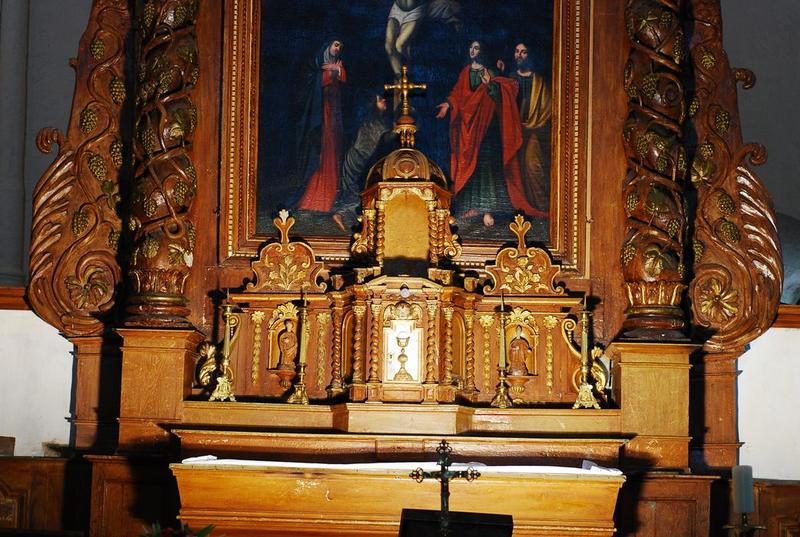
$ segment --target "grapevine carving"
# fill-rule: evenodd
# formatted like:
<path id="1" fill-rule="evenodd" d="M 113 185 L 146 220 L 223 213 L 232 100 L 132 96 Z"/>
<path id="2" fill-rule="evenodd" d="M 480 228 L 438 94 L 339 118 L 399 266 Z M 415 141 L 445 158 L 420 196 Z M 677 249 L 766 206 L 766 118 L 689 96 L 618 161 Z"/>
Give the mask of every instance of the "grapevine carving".
<path id="1" fill-rule="evenodd" d="M 629 99 L 629 113 L 623 132 L 628 169 L 623 192 L 627 231 L 620 253 L 628 304 L 623 330 L 626 336 L 647 339 L 674 339 L 682 337 L 685 323 L 680 303 L 684 289 L 684 238 L 686 227 L 683 184 L 687 169 L 687 158 L 683 143 L 683 125 L 686 114 L 685 93 L 680 77 L 685 51 L 682 14 L 684 0 L 628 0 L 625 13 L 627 30 L 632 46 L 624 74 L 624 86 Z"/>
<path id="2" fill-rule="evenodd" d="M 34 191 L 28 296 L 35 313 L 69 337 L 96 335 L 103 331 L 106 318 L 115 305 L 117 286 L 122 277 L 116 255 L 122 225 L 116 211 L 119 200 L 119 173 L 123 166 L 120 117 L 125 95 L 125 42 L 130 26 L 130 17 L 126 3 L 109 0 L 94 0 L 89 25 L 81 38 L 76 70 L 76 84 L 70 121 L 66 135 L 53 128 L 45 128 L 37 135 L 36 148 L 48 154 L 54 144 L 59 146 L 58 156 L 40 179 Z"/>
<path id="3" fill-rule="evenodd" d="M 189 214 L 197 188 L 197 175 L 191 159 L 192 140 L 197 123 L 197 111 L 191 93 L 198 80 L 199 72 L 195 28 L 198 6 L 198 0 L 149 0 L 143 5 L 140 17 L 140 52 L 137 61 L 136 112 L 133 147 L 136 163 L 130 199 L 128 228 L 133 234 L 128 284 L 130 288 L 127 325 L 144 326 L 189 326 L 185 284 L 192 264 L 195 245 L 195 231 Z"/>
<path id="4" fill-rule="evenodd" d="M 709 336 L 704 347 L 711 352 L 738 351 L 770 326 L 777 312 L 783 275 L 781 255 L 771 198 L 750 167 L 766 161 L 766 151 L 762 146 L 743 142 L 737 113 L 737 81 L 747 90 L 756 83 L 753 73 L 745 69 L 732 70 L 722 45 L 720 0 L 692 0 L 693 43 L 691 52 L 695 85 L 691 123 L 697 140 L 691 167 L 691 182 L 698 195 L 693 238 L 694 274 L 689 291 L 693 324 Z"/>

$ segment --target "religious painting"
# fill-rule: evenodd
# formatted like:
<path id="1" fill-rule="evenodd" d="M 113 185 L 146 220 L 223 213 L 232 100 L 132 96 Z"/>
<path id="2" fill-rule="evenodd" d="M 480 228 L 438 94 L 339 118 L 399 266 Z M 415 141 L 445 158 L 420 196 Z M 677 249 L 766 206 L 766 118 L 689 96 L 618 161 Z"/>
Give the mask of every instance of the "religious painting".
<path id="1" fill-rule="evenodd" d="M 363 181 L 371 164 L 397 146 L 392 132 L 394 103 L 383 87 L 400 76 L 401 65 L 408 65 L 410 79 L 426 82 L 429 89 L 411 100 L 419 127 L 417 147 L 439 164 L 450 178 L 459 235 L 466 239 L 507 238 L 509 221 L 520 211 L 536 223 L 535 239 L 546 239 L 549 185 L 553 9 L 552 0 L 521 0 L 490 3 L 480 0 L 351 0 L 347 2 L 261 0 L 260 76 L 257 232 L 268 233 L 277 210 L 288 208 L 297 220 L 296 232 L 317 235 L 351 235 L 356 226 Z"/>
<path id="2" fill-rule="evenodd" d="M 577 266 L 582 234 L 576 229 L 585 205 L 578 199 L 579 183 L 586 180 L 579 139 L 584 136 L 585 100 L 578 102 L 579 90 L 587 81 L 588 54 L 579 33 L 587 31 L 584 0 L 509 0 L 488 3 L 482 0 L 376 0 L 324 1 L 232 0 L 226 25 L 226 72 L 223 129 L 231 135 L 223 168 L 227 181 L 222 197 L 226 218 L 221 244 L 226 258 L 252 256 L 257 246 L 276 234 L 271 223 L 280 209 L 288 209 L 297 220 L 293 233 L 309 242 L 323 259 L 346 260 L 350 237 L 359 228 L 360 196 L 368 170 L 376 161 L 400 146 L 392 129 L 399 103 L 383 87 L 396 81 L 404 65 L 412 82 L 427 83 L 427 90 L 414 93 L 410 102 L 418 127 L 416 147 L 437 163 L 450 180 L 455 231 L 463 241 L 467 262 L 491 258 L 499 246 L 512 239 L 507 226 L 516 214 L 523 214 L 533 225 L 527 240 L 548 247 L 556 258 L 566 257 L 566 268 Z M 238 88 L 257 87 L 258 91 L 236 93 Z"/>

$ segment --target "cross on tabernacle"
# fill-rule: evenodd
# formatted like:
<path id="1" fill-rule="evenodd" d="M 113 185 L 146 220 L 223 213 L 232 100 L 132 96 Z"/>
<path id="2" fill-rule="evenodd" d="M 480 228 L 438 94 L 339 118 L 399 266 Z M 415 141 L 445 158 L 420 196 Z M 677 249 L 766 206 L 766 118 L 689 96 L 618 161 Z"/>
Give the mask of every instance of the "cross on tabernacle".
<path id="1" fill-rule="evenodd" d="M 408 76 L 408 67 L 404 65 L 402 68 L 402 72 L 400 80 L 394 84 L 385 84 L 385 90 L 388 91 L 394 90 L 400 92 L 401 96 L 400 104 L 401 108 L 401 116 L 407 116 L 410 114 L 409 97 L 409 92 L 412 90 L 427 90 L 427 84 L 423 83 L 414 83 L 409 81 Z"/>
<path id="2" fill-rule="evenodd" d="M 452 449 L 446 441 L 443 439 L 437 448 L 439 471 L 426 472 L 419 468 L 410 473 L 410 477 L 419 483 L 423 481 L 427 478 L 435 478 L 439 480 L 441 484 L 441 493 L 440 530 L 443 537 L 449 535 L 449 483 L 451 479 L 464 478 L 468 481 L 472 481 L 480 477 L 480 473 L 471 467 L 466 470 L 460 471 L 453 471 L 449 469 L 451 463 L 450 456 Z"/>

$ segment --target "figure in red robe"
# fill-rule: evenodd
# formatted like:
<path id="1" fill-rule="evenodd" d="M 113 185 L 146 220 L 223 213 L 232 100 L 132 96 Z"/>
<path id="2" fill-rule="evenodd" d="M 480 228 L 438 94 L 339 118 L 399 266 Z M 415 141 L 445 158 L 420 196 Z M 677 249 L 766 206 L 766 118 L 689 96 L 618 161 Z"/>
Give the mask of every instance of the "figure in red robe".
<path id="1" fill-rule="evenodd" d="M 323 212 L 330 212 L 334 203 L 339 185 L 342 154 L 343 125 L 341 103 L 341 87 L 346 81 L 346 72 L 340 56 L 344 44 L 338 40 L 333 40 L 322 49 L 315 59 L 315 71 L 312 78 L 310 91 L 300 125 L 302 132 L 298 139 L 303 145 L 300 149 L 299 169 L 306 186 L 303 195 L 298 204 L 298 209 Z"/>
<path id="2" fill-rule="evenodd" d="M 520 171 L 518 152 L 522 144 L 520 117 L 516 101 L 518 86 L 515 80 L 497 75 L 481 62 L 481 42 L 474 41 L 470 48 L 470 62 L 462 71 L 447 101 L 438 106 L 437 119 L 443 119 L 450 111 L 451 176 L 456 214 L 462 218 L 470 218 L 482 214 L 484 226 L 494 226 L 493 213 L 506 211 L 511 208 L 531 216 L 546 217 L 546 213 L 536 209 L 527 198 Z"/>

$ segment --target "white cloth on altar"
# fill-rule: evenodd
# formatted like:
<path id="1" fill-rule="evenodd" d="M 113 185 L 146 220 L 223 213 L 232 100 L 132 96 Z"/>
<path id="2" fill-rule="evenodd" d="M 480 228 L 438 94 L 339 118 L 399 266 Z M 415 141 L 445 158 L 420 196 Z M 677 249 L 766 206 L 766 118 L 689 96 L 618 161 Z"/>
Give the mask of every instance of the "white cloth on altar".
<path id="1" fill-rule="evenodd" d="M 434 462 L 393 462 L 371 463 L 351 463 L 343 464 L 273 461 L 248 460 L 240 459 L 219 459 L 212 455 L 205 455 L 182 460 L 183 464 L 218 466 L 240 466 L 283 469 L 314 470 L 341 470 L 367 472 L 394 470 L 412 471 L 419 467 L 424 471 L 434 471 L 439 469 L 439 465 Z M 450 469 L 456 471 L 465 470 L 472 467 L 484 474 L 525 474 L 598 475 L 615 476 L 622 475 L 621 470 L 602 467 L 590 461 L 583 461 L 582 468 L 555 466 L 512 465 L 506 466 L 487 465 L 479 462 L 461 463 L 451 463 Z"/>

